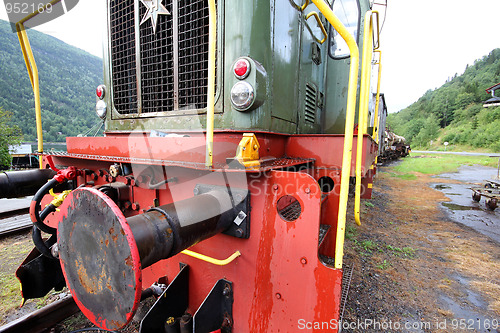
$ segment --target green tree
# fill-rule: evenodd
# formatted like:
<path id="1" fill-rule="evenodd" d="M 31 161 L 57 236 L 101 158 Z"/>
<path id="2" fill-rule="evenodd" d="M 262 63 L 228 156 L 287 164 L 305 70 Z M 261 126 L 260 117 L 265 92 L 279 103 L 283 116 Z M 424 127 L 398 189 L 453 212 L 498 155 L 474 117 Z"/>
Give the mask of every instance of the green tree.
<path id="1" fill-rule="evenodd" d="M 22 133 L 19 127 L 11 124 L 12 117 L 12 113 L 4 110 L 0 107 L 0 167 L 9 167 L 11 163 L 12 158 L 9 152 L 9 146 L 12 145 L 20 144 L 22 137 Z"/>
<path id="2" fill-rule="evenodd" d="M 424 125 L 420 130 L 418 134 L 413 141 L 417 146 L 423 147 L 427 146 L 430 142 L 438 137 L 440 128 L 439 124 L 439 120 L 433 114 L 425 120 Z"/>

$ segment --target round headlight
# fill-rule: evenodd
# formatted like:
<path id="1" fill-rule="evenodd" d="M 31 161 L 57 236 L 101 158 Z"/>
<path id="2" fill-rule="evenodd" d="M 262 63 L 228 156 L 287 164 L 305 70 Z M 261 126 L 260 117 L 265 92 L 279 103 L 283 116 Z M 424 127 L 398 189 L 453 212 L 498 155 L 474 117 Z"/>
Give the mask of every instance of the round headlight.
<path id="1" fill-rule="evenodd" d="M 247 82 L 242 81 L 236 83 L 231 90 L 231 101 L 235 109 L 240 111 L 244 111 L 248 109 L 253 103 L 255 98 L 254 88 Z"/>
<path id="2" fill-rule="evenodd" d="M 96 112 L 98 116 L 102 119 L 104 119 L 106 116 L 107 111 L 107 107 L 106 103 L 102 100 L 99 100 L 96 104 Z"/>

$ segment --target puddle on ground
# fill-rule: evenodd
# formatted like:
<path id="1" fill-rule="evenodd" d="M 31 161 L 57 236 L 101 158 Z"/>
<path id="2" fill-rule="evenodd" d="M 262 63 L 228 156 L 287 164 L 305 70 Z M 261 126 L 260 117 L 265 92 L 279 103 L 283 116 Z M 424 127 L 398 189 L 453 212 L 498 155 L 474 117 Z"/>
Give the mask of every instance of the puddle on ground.
<path id="1" fill-rule="evenodd" d="M 479 184 L 486 180 L 490 180 L 495 178 L 497 174 L 496 168 L 491 168 L 480 166 L 462 166 L 458 172 L 439 175 L 434 178 L 439 178 L 452 179 L 457 181 L 457 183 L 432 183 L 431 187 L 442 192 L 450 201 L 441 203 L 442 207 L 450 218 L 456 222 L 466 225 L 487 236 L 500 244 L 500 206 L 496 210 L 492 211 L 486 207 L 484 198 L 481 198 L 480 202 L 476 202 L 472 200 L 472 192 L 469 188 L 474 184 Z"/>
<path id="2" fill-rule="evenodd" d="M 442 202 L 441 204 L 449 209 L 453 211 L 462 210 L 481 210 L 481 208 L 477 207 L 464 206 L 452 203 L 446 202 Z"/>
<path id="3" fill-rule="evenodd" d="M 433 187 L 438 190 L 450 189 L 451 187 L 447 185 L 442 184 L 438 184 Z"/>
<path id="4" fill-rule="evenodd" d="M 467 325 L 466 329 L 471 331 L 480 332 L 494 332 L 493 330 L 485 328 L 484 322 L 491 323 L 492 319 L 484 316 L 478 312 L 473 310 L 469 303 L 469 299 L 458 302 L 447 296 L 442 294 L 439 298 L 446 308 L 451 310 L 453 313 L 453 319 L 447 319 L 447 328 L 451 328 L 453 332 L 454 325 L 459 324 L 461 319 Z M 466 291 L 470 292 L 469 290 Z"/>

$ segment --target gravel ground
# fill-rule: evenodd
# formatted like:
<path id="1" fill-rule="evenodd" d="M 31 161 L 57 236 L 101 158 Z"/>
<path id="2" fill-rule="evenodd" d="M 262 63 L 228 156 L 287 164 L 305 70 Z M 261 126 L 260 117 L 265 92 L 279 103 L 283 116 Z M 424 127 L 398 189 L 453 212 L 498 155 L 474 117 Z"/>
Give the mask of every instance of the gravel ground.
<path id="1" fill-rule="evenodd" d="M 417 180 L 403 180 L 393 176 L 391 168 L 382 168 L 376 176 L 373 199 L 365 202 L 361 227 L 355 226 L 351 216 L 347 228 L 345 261 L 355 267 L 344 317 L 347 328 L 344 332 L 500 332 L 498 325 L 500 316 L 500 244 L 468 227 L 454 222 L 448 218 L 440 203 L 449 200 L 440 192 L 431 187 L 430 183 L 452 183 L 451 179 L 438 179 L 417 173 Z"/>

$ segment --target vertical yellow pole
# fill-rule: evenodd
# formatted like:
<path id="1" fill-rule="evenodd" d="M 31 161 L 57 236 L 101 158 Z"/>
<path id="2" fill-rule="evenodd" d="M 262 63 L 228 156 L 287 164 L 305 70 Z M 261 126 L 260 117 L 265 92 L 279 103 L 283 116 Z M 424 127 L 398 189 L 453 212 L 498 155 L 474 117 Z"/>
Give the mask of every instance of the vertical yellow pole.
<path id="1" fill-rule="evenodd" d="M 341 187 L 340 192 L 335 251 L 335 268 L 342 269 L 346 218 L 349 187 L 349 182 L 351 167 L 351 163 L 353 136 L 353 132 L 356 104 L 356 98 L 358 77 L 359 61 L 359 50 L 356 41 L 339 19 L 336 17 L 330 7 L 326 4 L 324 0 L 311 0 L 345 41 L 349 48 L 351 60 L 350 66 L 348 90 L 346 116 L 345 132 L 342 164 Z"/>
<path id="2" fill-rule="evenodd" d="M 373 44 L 373 28 L 372 11 L 368 11 L 365 16 L 364 27 L 363 48 L 362 63 L 361 76 L 360 99 L 358 125 L 357 150 L 356 159 L 356 174 L 355 197 L 355 211 L 354 209 L 355 222 L 361 226 L 360 215 L 361 178 L 362 174 L 363 142 L 364 133 L 366 132 L 370 89 L 371 67 Z"/>
<path id="3" fill-rule="evenodd" d="M 31 82 L 34 94 L 35 106 L 37 137 L 38 145 L 37 149 L 38 153 L 43 153 L 43 134 L 42 129 L 41 108 L 39 86 L 39 81 L 38 72 L 36 64 L 32 50 L 30 46 L 26 32 L 23 23 L 17 23 L 16 26 L 17 33 L 20 41 L 21 47 Z M 41 156 L 39 156 L 39 166 L 42 170 L 43 164 Z"/>
<path id="4" fill-rule="evenodd" d="M 37 65 L 25 30 L 24 23 L 32 18 L 45 11 L 49 6 L 53 6 L 62 0 L 52 0 L 41 8 L 22 19 L 16 24 L 17 35 L 20 43 L 24 59 L 28 72 L 34 93 L 35 107 L 36 123 L 38 147 L 37 148 L 38 153 L 43 153 L 43 134 L 42 129 L 41 108 L 39 86 L 39 81 Z M 40 155 L 39 162 L 40 168 L 43 168 L 42 159 Z"/>
<path id="5" fill-rule="evenodd" d="M 208 0 L 209 8 L 209 46 L 208 69 L 207 105 L 206 143 L 206 160 L 205 164 L 207 168 L 211 168 L 213 165 L 213 144 L 214 134 L 215 92 L 216 58 L 216 46 L 217 40 L 216 33 L 217 25 L 216 14 L 217 16 L 216 9 L 215 0 Z"/>
<path id="6" fill-rule="evenodd" d="M 380 121 L 379 116 L 380 94 L 381 77 L 382 67 L 382 54 L 381 50 L 375 50 L 374 52 L 378 53 L 379 54 L 378 65 L 378 76 L 377 89 L 376 98 L 375 113 L 374 117 L 375 121 L 374 126 L 374 135 L 376 143 L 379 144 L 379 131 L 380 131 L 379 127 Z"/>

